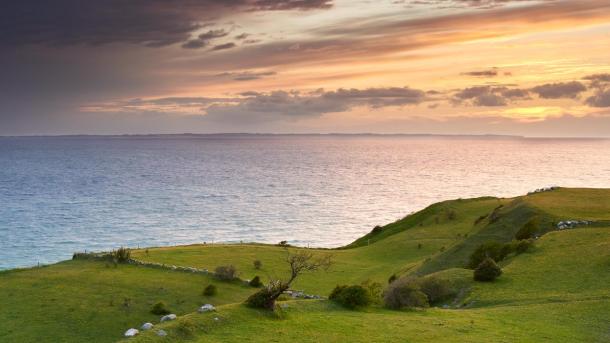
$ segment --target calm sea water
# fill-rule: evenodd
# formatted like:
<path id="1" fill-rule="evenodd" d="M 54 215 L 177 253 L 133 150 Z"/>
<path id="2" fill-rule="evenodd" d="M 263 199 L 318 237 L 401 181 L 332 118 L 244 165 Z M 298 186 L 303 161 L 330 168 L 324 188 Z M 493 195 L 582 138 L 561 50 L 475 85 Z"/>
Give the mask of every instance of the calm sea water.
<path id="1" fill-rule="evenodd" d="M 54 262 L 70 258 L 73 251 L 110 249 L 120 246 L 156 246 L 203 242 L 235 242 L 239 241 L 276 242 L 286 240 L 293 244 L 330 247 L 345 244 L 367 232 L 375 225 L 387 223 L 440 200 L 488 195 L 515 196 L 539 187 L 553 185 L 576 187 L 610 187 L 610 140 L 501 139 L 418 137 L 340 136 L 217 136 L 5 138 L 0 138 L 0 269 Z"/>

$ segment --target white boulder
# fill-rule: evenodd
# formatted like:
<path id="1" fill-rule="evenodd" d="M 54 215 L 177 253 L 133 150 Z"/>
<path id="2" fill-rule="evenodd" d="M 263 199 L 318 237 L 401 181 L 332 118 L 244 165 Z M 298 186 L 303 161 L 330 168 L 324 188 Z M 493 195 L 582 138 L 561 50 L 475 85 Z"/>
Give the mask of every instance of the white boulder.
<path id="1" fill-rule="evenodd" d="M 199 314 L 200 313 L 202 313 L 210 311 L 215 311 L 215 307 L 213 305 L 209 304 L 206 304 L 202 306 L 198 309 Z"/>
<path id="2" fill-rule="evenodd" d="M 162 330 L 159 330 L 156 332 L 157 336 L 163 337 L 167 336 L 167 332 L 161 329 Z"/>
<path id="3" fill-rule="evenodd" d="M 152 323 L 146 322 L 148 323 L 144 323 L 141 327 L 141 330 L 148 330 L 152 329 L 154 325 Z"/>
<path id="4" fill-rule="evenodd" d="M 139 334 L 139 330 L 138 330 L 134 328 L 131 328 L 127 330 L 124 335 L 126 337 L 133 337 Z"/>
<path id="5" fill-rule="evenodd" d="M 178 317 L 174 314 L 169 314 L 167 315 L 166 315 L 162 317 L 161 317 L 160 321 L 162 322 L 174 320 Z"/>

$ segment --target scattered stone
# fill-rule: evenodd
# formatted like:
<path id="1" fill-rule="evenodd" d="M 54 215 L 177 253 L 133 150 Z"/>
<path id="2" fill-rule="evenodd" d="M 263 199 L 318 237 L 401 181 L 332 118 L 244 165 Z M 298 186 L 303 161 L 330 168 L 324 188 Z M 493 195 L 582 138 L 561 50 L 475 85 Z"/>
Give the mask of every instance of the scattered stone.
<path id="1" fill-rule="evenodd" d="M 156 332 L 157 336 L 163 337 L 167 336 L 167 332 L 161 329 Z"/>
<path id="2" fill-rule="evenodd" d="M 161 317 L 160 321 L 162 322 L 174 320 L 178 317 L 174 314 L 169 314 L 167 315 L 166 315 L 162 317 Z"/>
<path id="3" fill-rule="evenodd" d="M 148 323 L 144 323 L 141 327 L 141 330 L 148 330 L 152 329 L 154 325 L 152 323 L 146 322 Z"/>
<path id="4" fill-rule="evenodd" d="M 558 222 L 556 226 L 558 230 L 571 229 L 577 227 L 577 226 L 590 225 L 591 223 L 590 221 L 582 220 L 581 221 L 577 220 L 565 220 L 567 221 L 562 221 Z"/>
<path id="5" fill-rule="evenodd" d="M 219 320 L 219 317 L 215 317 L 214 320 L 217 321 Z"/>
<path id="6" fill-rule="evenodd" d="M 535 189 L 535 190 L 528 193 L 528 194 L 532 194 L 545 192 L 552 191 L 558 189 L 558 187 L 556 186 L 552 186 L 550 187 L 546 187 Z"/>
<path id="7" fill-rule="evenodd" d="M 206 304 L 202 306 L 198 309 L 199 314 L 200 313 L 202 313 L 210 311 L 215 311 L 215 307 L 213 305 L 209 304 Z"/>
<path id="8" fill-rule="evenodd" d="M 127 330 L 124 335 L 126 337 L 133 337 L 139 334 L 139 330 L 138 330 L 134 328 L 131 328 Z"/>

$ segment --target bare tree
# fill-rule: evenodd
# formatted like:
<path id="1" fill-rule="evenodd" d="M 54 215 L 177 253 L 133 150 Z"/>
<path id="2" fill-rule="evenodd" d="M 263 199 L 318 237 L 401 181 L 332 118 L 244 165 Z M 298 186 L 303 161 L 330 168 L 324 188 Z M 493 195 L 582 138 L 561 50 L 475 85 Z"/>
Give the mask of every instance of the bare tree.
<path id="1" fill-rule="evenodd" d="M 295 279 L 300 275 L 307 272 L 311 272 L 319 270 L 327 270 L 332 264 L 331 255 L 324 255 L 316 258 L 313 253 L 304 250 L 300 250 L 294 253 L 287 250 L 286 261 L 290 268 L 290 276 L 288 280 L 284 281 L 280 279 L 272 279 L 265 288 L 249 297 L 245 303 L 252 307 L 265 308 L 272 310 L 275 308 L 275 302 L 284 291 L 288 290 Z"/>

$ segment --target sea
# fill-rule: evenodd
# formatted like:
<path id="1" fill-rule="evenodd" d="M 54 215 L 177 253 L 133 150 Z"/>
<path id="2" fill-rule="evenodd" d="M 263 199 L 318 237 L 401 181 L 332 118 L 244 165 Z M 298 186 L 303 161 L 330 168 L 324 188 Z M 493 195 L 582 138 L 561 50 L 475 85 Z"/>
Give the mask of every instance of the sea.
<path id="1" fill-rule="evenodd" d="M 276 135 L 220 134 L 212 135 L 73 136 L 39 137 L 0 137 L 0 269 L 34 266 L 69 259 L 76 251 L 102 251 L 120 247 L 144 247 L 199 243 L 278 242 L 285 240 L 294 245 L 316 247 L 337 247 L 349 243 L 378 225 L 387 224 L 441 200 L 486 196 L 513 197 L 545 186 L 584 187 L 610 187 L 610 139 L 558 139 L 497 136 L 319 135 Z"/>

